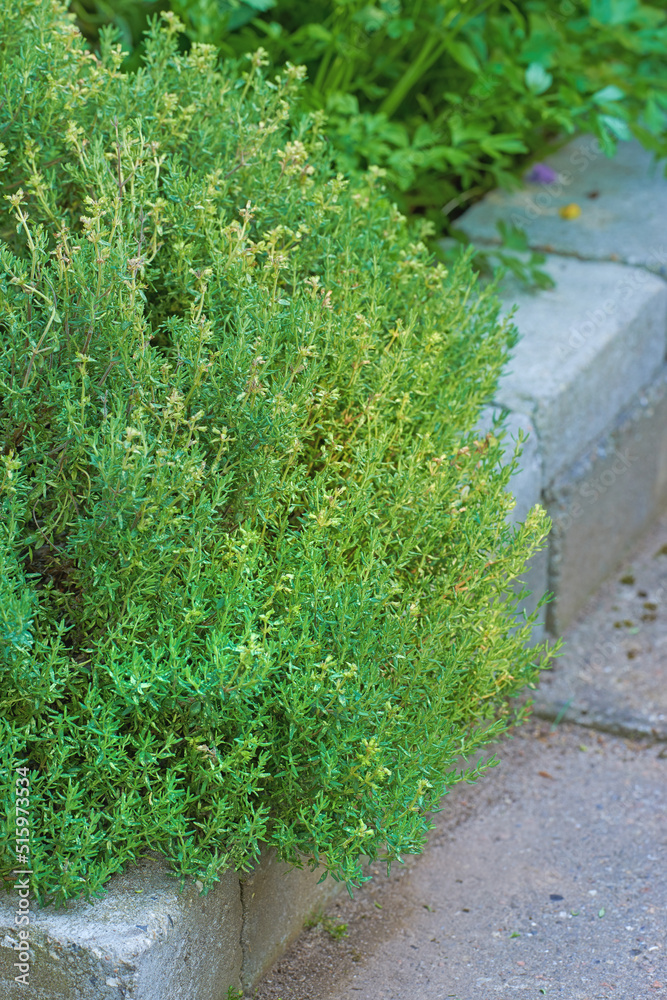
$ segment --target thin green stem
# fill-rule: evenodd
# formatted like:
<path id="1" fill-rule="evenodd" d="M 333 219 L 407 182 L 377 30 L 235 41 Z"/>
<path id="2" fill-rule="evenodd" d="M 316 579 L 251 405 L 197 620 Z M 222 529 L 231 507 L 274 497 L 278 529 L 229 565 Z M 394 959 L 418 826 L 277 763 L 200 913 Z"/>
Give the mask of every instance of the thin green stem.
<path id="1" fill-rule="evenodd" d="M 334 53 L 331 47 L 324 55 L 320 64 L 317 74 L 313 83 L 313 89 L 322 97 L 329 89 L 324 87 L 324 82 Z"/>
<path id="2" fill-rule="evenodd" d="M 384 100 L 380 106 L 379 111 L 388 117 L 392 116 L 408 94 L 427 70 L 445 49 L 446 43 L 440 42 L 436 36 L 428 36 L 418 57 L 406 70 L 394 88 Z"/>
<path id="3" fill-rule="evenodd" d="M 481 5 L 464 19 L 460 19 L 456 24 L 445 26 L 445 35 L 432 35 L 427 38 L 417 58 L 406 70 L 394 88 L 387 96 L 380 106 L 379 111 L 391 117 L 420 79 L 430 68 L 464 26 L 497 1 L 495 0 L 485 0 Z"/>

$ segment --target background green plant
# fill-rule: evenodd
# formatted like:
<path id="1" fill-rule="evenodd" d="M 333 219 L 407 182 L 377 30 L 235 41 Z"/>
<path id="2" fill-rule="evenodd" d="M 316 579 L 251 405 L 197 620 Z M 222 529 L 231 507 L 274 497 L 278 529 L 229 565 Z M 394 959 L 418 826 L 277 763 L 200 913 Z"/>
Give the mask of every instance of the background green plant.
<path id="1" fill-rule="evenodd" d="M 511 587 L 548 527 L 539 507 L 516 529 L 507 525 L 509 473 L 499 435 L 475 429 L 514 337 L 489 288 L 477 291 L 467 260 L 449 272 L 432 259 L 383 192 L 376 169 L 351 182 L 332 172 L 320 114 L 299 111 L 300 69 L 263 76 L 260 56 L 217 69 L 215 48 L 196 44 L 179 54 L 179 23 L 172 13 L 151 29 L 139 71 L 121 73 L 122 53 L 108 33 L 96 59 L 54 0 L 21 0 L 0 10 L 2 172 L 0 310 L 0 684 L 3 796 L 1 872 L 14 868 L 14 770 L 29 765 L 33 883 L 40 902 L 99 891 L 110 875 L 151 847 L 166 854 L 177 873 L 211 884 L 220 868 L 251 866 L 264 842 L 295 863 L 322 864 L 335 878 L 360 879 L 359 855 L 394 859 L 423 846 L 431 811 L 449 785 L 485 769 L 456 766 L 509 725 L 508 699 L 536 678 L 541 649 L 526 650 L 531 621 L 517 623 Z"/>
<path id="2" fill-rule="evenodd" d="M 664 54 L 667 49 L 667 12 L 661 0 L 446 0 L 377 0 L 171 0 L 170 7 L 184 19 L 190 39 L 214 43 L 226 56 L 265 47 L 276 66 L 286 60 L 308 66 L 309 79 L 300 99 L 307 108 L 325 108 L 338 166 L 345 171 L 374 164 L 387 169 L 387 180 L 404 210 L 426 212 L 439 233 L 466 205 L 492 187 L 516 184 L 517 170 L 526 159 L 550 147 L 554 140 L 580 130 L 595 133 L 609 154 L 618 142 L 635 136 L 656 153 L 666 154 L 667 75 Z M 126 26 L 126 0 L 107 0 L 108 7 L 118 2 L 118 17 Z M 140 42 L 138 28 L 126 29 L 134 46 Z M 81 1 L 72 5 L 86 21 Z"/>

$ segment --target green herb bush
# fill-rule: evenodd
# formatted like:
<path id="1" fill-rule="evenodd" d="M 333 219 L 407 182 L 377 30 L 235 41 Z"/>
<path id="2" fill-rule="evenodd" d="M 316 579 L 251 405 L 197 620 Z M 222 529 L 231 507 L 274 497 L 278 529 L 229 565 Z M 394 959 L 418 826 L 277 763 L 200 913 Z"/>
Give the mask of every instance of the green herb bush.
<path id="1" fill-rule="evenodd" d="M 143 67 L 131 76 L 120 71 L 121 49 L 105 34 L 100 59 L 91 54 L 58 0 L 17 0 L 0 11 L 2 176 L 0 310 L 0 678 L 2 773 L 9 778 L 2 824 L 2 872 L 14 868 L 14 768 L 29 766 L 33 882 L 41 902 L 97 892 L 112 874 L 150 848 L 164 852 L 180 877 L 196 876 L 209 886 L 221 868 L 250 866 L 265 842 L 294 864 L 321 863 L 335 878 L 358 881 L 360 855 L 393 859 L 422 847 L 432 811 L 449 785 L 483 770 L 456 765 L 505 730 L 512 716 L 507 700 L 536 679 L 541 648 L 526 649 L 531 620 L 518 620 L 512 584 L 544 537 L 547 519 L 538 507 L 515 529 L 506 520 L 513 501 L 506 489 L 515 460 L 503 465 L 502 435 L 474 430 L 514 337 L 488 288 L 479 292 L 465 260 L 451 273 L 435 263 L 380 188 L 376 170 L 352 183 L 332 172 L 319 116 L 294 113 L 302 72 L 289 65 L 274 79 L 263 74 L 261 54 L 219 70 L 214 49 L 199 44 L 179 55 L 179 23 L 172 14 L 150 28 Z"/>
<path id="2" fill-rule="evenodd" d="M 610 155 L 618 141 L 636 137 L 661 156 L 667 155 L 667 11 L 663 0 L 379 0 L 171 0 L 162 0 L 185 20 L 189 39 L 215 43 L 227 55 L 265 46 L 276 65 L 286 59 L 307 65 L 309 78 L 300 100 L 307 107 L 327 110 L 329 132 L 341 170 L 376 164 L 387 170 L 387 179 L 404 207 L 425 212 L 438 229 L 489 188 L 516 184 L 516 173 L 527 156 L 542 152 L 554 140 L 577 131 L 594 132 Z M 91 30 L 89 9 L 102 7 L 123 26 L 128 45 L 138 44 L 139 5 L 122 0 L 73 0 L 73 7 Z"/>

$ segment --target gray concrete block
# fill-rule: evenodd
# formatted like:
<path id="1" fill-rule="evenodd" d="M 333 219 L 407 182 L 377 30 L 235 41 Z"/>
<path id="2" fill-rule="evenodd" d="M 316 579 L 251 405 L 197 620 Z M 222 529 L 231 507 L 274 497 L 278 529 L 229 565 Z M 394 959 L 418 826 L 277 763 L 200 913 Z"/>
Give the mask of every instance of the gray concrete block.
<path id="1" fill-rule="evenodd" d="M 306 918 L 321 911 L 345 887 L 344 883 L 333 881 L 329 876 L 323 883 L 317 884 L 323 870 L 298 870 L 276 860 L 274 851 L 267 851 L 254 871 L 241 879 L 244 917 L 242 939 L 243 951 L 243 988 L 249 991 L 299 934 Z"/>
<path id="2" fill-rule="evenodd" d="M 536 609 L 539 602 L 549 589 L 549 544 L 548 539 L 546 545 L 530 559 L 526 565 L 526 569 L 518 581 L 517 585 L 518 589 L 524 588 L 530 593 L 522 601 L 520 607 L 520 616 L 532 614 Z M 545 637 L 548 605 L 541 608 L 532 630 L 529 645 L 534 645 L 542 641 Z"/>
<path id="3" fill-rule="evenodd" d="M 523 523 L 531 509 L 542 500 L 543 475 L 541 455 L 534 425 L 524 413 L 510 412 L 505 416 L 505 461 L 511 460 L 519 435 L 524 438 L 518 468 L 510 481 L 510 490 L 515 499 L 515 506 L 508 517 L 511 524 Z M 539 601 L 548 590 L 548 542 L 543 549 L 532 557 L 517 584 L 516 590 L 527 589 L 531 593 L 521 602 L 520 613 L 528 615 L 534 611 Z M 501 408 L 488 407 L 482 414 L 479 423 L 479 432 L 485 434 L 492 427 L 494 418 L 500 415 Z M 546 608 L 542 608 L 532 632 L 531 644 L 536 644 L 543 639 L 546 620 Z"/>
<path id="4" fill-rule="evenodd" d="M 163 859 L 150 856 L 112 879 L 105 897 L 92 903 L 72 900 L 64 910 L 32 908 L 30 915 L 30 957 L 29 986 L 15 983 L 16 901 L 9 893 L 0 902 L 0 992 L 2 1000 L 116 1000 L 126 997 L 136 1000 L 226 1000 L 229 986 L 239 987 L 243 954 L 240 939 L 242 908 L 238 874 L 228 871 L 205 897 L 193 883 L 181 892 L 179 883 L 167 870 Z"/>
<path id="5" fill-rule="evenodd" d="M 549 587 L 557 596 L 548 609 L 548 629 L 558 635 L 581 610 L 585 601 L 609 574 L 617 568 L 631 545 L 667 505 L 667 371 L 663 370 L 658 378 L 643 392 L 620 418 L 613 429 L 547 489 L 545 496 L 547 510 L 553 520 Z"/>
<path id="6" fill-rule="evenodd" d="M 587 447 L 608 428 L 641 388 L 651 381 L 664 362 L 667 325 L 667 284 L 661 279 L 641 269 L 610 263 L 583 262 L 566 258 L 549 257 L 545 267 L 557 283 L 555 288 L 535 294 L 523 291 L 511 297 L 518 307 L 514 320 L 521 336 L 496 392 L 496 402 L 512 411 L 526 413 L 536 428 L 543 466 L 544 483 L 548 483 L 562 470 L 568 468 Z"/>
<path id="7" fill-rule="evenodd" d="M 510 523 L 515 524 L 523 523 L 531 509 L 542 502 L 543 466 L 539 443 L 535 427 L 526 414 L 518 412 L 510 412 L 506 418 L 508 453 L 518 441 L 520 431 L 525 438 L 519 462 L 519 468 L 510 481 L 510 488 L 517 503 L 510 515 Z M 537 605 L 548 589 L 549 548 L 547 539 L 546 545 L 527 562 L 525 571 L 516 583 L 516 590 L 525 589 L 530 592 L 520 604 L 520 615 L 531 615 L 536 609 Z M 542 607 L 532 630 L 530 644 L 534 645 L 543 640 L 546 627 L 546 607 Z"/>
<path id="8" fill-rule="evenodd" d="M 667 546 L 667 511 L 642 537 L 638 545 L 586 605 L 584 612 L 568 631 L 563 653 L 552 669 L 543 673 L 534 701 L 534 714 L 553 719 L 557 717 L 625 737 L 667 740 L 667 687 L 665 673 L 667 646 Z"/>
<path id="9" fill-rule="evenodd" d="M 550 185 L 524 184 L 520 190 L 512 192 L 494 191 L 459 218 L 455 224 L 475 243 L 498 243 L 497 221 L 502 220 L 520 227 L 526 232 L 531 248 L 593 260 L 616 260 L 667 275 L 667 182 L 664 171 L 664 162 L 656 165 L 652 155 L 637 142 L 621 142 L 613 159 L 606 157 L 594 136 L 579 136 L 545 160 L 559 175 L 558 182 Z M 577 203 L 583 212 L 579 218 L 571 220 L 560 218 L 559 208 L 571 203 Z"/>

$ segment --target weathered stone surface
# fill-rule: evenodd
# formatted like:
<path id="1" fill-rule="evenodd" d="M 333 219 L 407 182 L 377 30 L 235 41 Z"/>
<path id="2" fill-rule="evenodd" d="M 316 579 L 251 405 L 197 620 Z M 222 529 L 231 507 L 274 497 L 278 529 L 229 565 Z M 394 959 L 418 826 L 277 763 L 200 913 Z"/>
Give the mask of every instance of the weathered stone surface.
<path id="1" fill-rule="evenodd" d="M 585 606 L 581 617 L 569 630 L 563 654 L 552 670 L 545 673 L 535 696 L 534 712 L 543 717 L 565 719 L 623 736 L 647 736 L 667 741 L 667 691 L 665 666 L 667 658 L 667 519 L 666 514 L 653 525 L 629 559 Z"/>
<path id="2" fill-rule="evenodd" d="M 502 220 L 520 227 L 526 232 L 531 247 L 549 252 L 595 260 L 616 260 L 667 275 L 667 181 L 664 174 L 664 163 L 656 164 L 652 155 L 635 142 L 619 143 L 616 156 L 610 159 L 603 154 L 595 137 L 581 135 L 545 160 L 559 175 L 558 183 L 547 185 L 526 184 L 516 192 L 495 191 L 467 211 L 455 224 L 475 243 L 496 243 L 500 240 L 496 222 Z M 583 212 L 579 218 L 571 220 L 561 218 L 557 210 L 570 203 L 577 203 Z"/>
<path id="3" fill-rule="evenodd" d="M 298 870 L 278 861 L 271 850 L 264 855 L 256 869 L 242 879 L 243 919 L 242 945 L 243 949 L 243 987 L 249 990 L 300 933 L 304 922 L 309 916 L 322 910 L 344 887 L 344 883 L 334 882 L 330 877 L 318 885 L 322 871 Z"/>
<path id="4" fill-rule="evenodd" d="M 521 336 L 496 392 L 496 402 L 514 412 L 526 413 L 536 428 L 546 485 L 562 470 L 568 468 L 588 446 L 608 428 L 636 394 L 655 376 L 664 362 L 667 327 L 667 283 L 643 270 L 610 263 L 591 263 L 550 256 L 545 267 L 557 283 L 555 288 L 535 294 L 524 292 L 512 296 L 518 307 L 514 320 Z"/>
<path id="5" fill-rule="evenodd" d="M 17 930 L 14 921 L 16 902 L 11 893 L 0 900 L 0 994 L 3 1000 L 119 1000 L 125 996 L 138 1000 L 226 1000 L 228 988 L 240 984 L 242 957 L 240 934 L 242 911 L 238 874 L 228 871 L 206 897 L 192 883 L 181 893 L 179 882 L 167 872 L 164 861 L 150 856 L 111 880 L 106 897 L 90 904 L 82 900 L 70 902 L 65 910 L 32 908 L 30 915 L 30 969 L 28 986 L 16 984 L 14 967 Z"/>
<path id="6" fill-rule="evenodd" d="M 666 485 L 667 415 L 664 411 L 663 348 L 666 319 L 667 285 L 648 273 L 612 264 L 593 264 L 556 258 L 548 262 L 562 289 L 533 297 L 523 292 L 516 320 L 522 336 L 495 398 L 506 407 L 514 407 L 507 419 L 508 453 L 520 430 L 529 435 L 511 487 L 518 501 L 511 520 L 521 522 L 534 504 L 543 501 L 555 522 L 548 548 L 534 557 L 522 581 L 532 593 L 523 605 L 528 614 L 547 590 L 555 591 L 555 602 L 541 613 L 551 631 L 558 635 L 580 605 L 614 567 L 658 510 Z M 601 309 L 596 319 L 581 303 L 583 295 L 590 304 L 597 293 L 624 307 Z M 596 494 L 605 502 L 585 516 Z M 642 397 L 642 390 L 657 371 L 660 375 Z M 634 404 L 635 418 L 618 416 Z M 484 414 L 483 423 L 491 425 L 491 409 Z M 574 323 L 578 309 L 585 322 Z M 533 634 L 536 642 L 543 634 L 538 627 Z"/>
<path id="7" fill-rule="evenodd" d="M 529 434 L 519 472 L 511 482 L 518 502 L 512 520 L 521 522 L 534 504 L 543 500 L 554 523 L 548 550 L 535 555 L 522 581 L 532 593 L 523 606 L 529 613 L 547 590 L 555 592 L 555 600 L 542 612 L 552 633 L 559 634 L 585 600 L 617 565 L 633 542 L 655 516 L 667 491 L 667 416 L 663 373 L 664 331 L 667 326 L 667 286 L 652 274 L 612 264 L 591 264 L 552 257 L 549 264 L 562 290 L 520 297 L 517 322 L 521 335 L 510 370 L 504 375 L 495 398 L 503 405 L 515 408 L 508 418 L 508 446 L 521 429 Z M 584 295 L 591 301 L 591 289 L 616 304 L 629 274 L 639 281 L 629 286 L 631 295 L 620 295 L 620 307 L 601 310 L 597 325 L 590 319 L 588 328 L 573 321 Z M 533 635 L 537 642 L 542 634 L 538 627 Z M 643 391 L 657 371 L 660 375 Z"/>
<path id="8" fill-rule="evenodd" d="M 620 418 L 611 433 L 601 440 L 573 466 L 548 487 L 545 496 L 546 507 L 554 523 L 550 537 L 551 555 L 549 587 L 557 595 L 548 612 L 548 628 L 557 635 L 578 614 L 586 600 L 610 573 L 614 572 L 632 544 L 659 514 L 667 502 L 667 376 L 664 371 Z"/>

